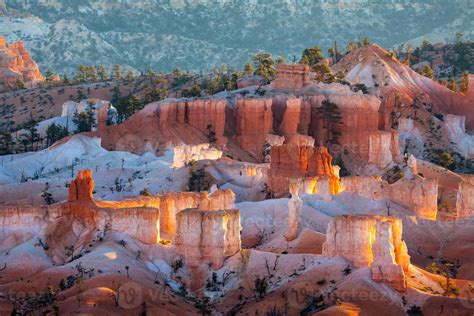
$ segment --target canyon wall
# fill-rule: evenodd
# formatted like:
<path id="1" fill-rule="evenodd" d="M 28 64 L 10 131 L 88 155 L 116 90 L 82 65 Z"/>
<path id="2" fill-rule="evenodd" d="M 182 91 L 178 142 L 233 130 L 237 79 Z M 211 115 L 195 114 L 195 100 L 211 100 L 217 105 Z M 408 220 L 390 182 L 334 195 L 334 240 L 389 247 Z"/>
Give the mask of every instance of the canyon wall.
<path id="1" fill-rule="evenodd" d="M 271 191 L 278 195 L 287 192 L 291 179 L 305 179 L 303 187 L 307 187 L 308 181 L 313 182 L 314 179 L 321 178 L 329 178 L 329 187 L 328 191 L 332 194 L 336 194 L 341 191 L 339 178 L 334 169 L 332 162 L 332 158 L 326 147 L 315 147 L 292 145 L 283 145 L 281 146 L 275 146 L 271 148 L 271 156 L 270 169 L 268 179 L 268 184 Z M 317 191 L 313 185 L 313 192 Z"/>
<path id="2" fill-rule="evenodd" d="M 326 233 L 326 240 L 323 245 L 323 255 L 328 256 L 339 256 L 343 257 L 349 261 L 357 268 L 362 268 L 369 267 L 371 271 L 373 279 L 378 282 L 387 283 L 396 290 L 403 291 L 406 289 L 407 283 L 405 275 L 409 269 L 410 259 L 407 252 L 407 248 L 405 243 L 402 239 L 402 224 L 400 219 L 388 216 L 343 215 L 335 217 L 328 225 Z"/>
<path id="3" fill-rule="evenodd" d="M 22 41 L 11 43 L 8 47 L 4 37 L 0 35 L 0 88 L 13 87 L 17 86 L 18 81 L 22 81 L 26 87 L 35 87 L 40 82 L 44 80 L 44 79 L 40 72 L 38 65 L 34 62 L 25 48 Z"/>
<path id="4" fill-rule="evenodd" d="M 218 269 L 223 266 L 224 260 L 229 257 L 240 251 L 240 211 L 235 209 L 212 211 L 197 209 L 187 209 L 177 213 L 176 253 L 180 256 L 184 258 L 185 263 L 193 267 L 198 266 L 204 263 L 209 263 L 213 269 Z"/>
<path id="5" fill-rule="evenodd" d="M 213 99 L 174 99 L 160 103 L 158 108 L 159 126 L 161 130 L 165 131 L 171 127 L 180 124 L 186 124 L 195 128 L 210 138 L 213 137 L 218 145 L 225 145 L 228 140 L 224 137 L 225 121 L 225 111 L 227 103 L 225 100 Z"/>
<path id="6" fill-rule="evenodd" d="M 346 150 L 357 155 L 364 160 L 374 164 L 379 168 L 384 168 L 392 162 L 394 157 L 399 155 L 398 141 L 397 132 L 392 130 L 386 131 L 379 130 L 379 113 L 380 101 L 374 96 L 353 93 L 346 87 L 342 86 L 335 88 L 331 93 L 308 96 L 307 101 L 311 106 L 311 116 L 310 135 L 316 138 L 316 144 L 325 144 L 328 137 L 328 127 L 325 122 L 321 118 L 318 110 L 322 105 L 323 100 L 327 100 L 337 105 L 342 117 L 340 124 L 333 124 L 332 128 L 340 133 L 338 140 L 340 151 Z"/>
<path id="7" fill-rule="evenodd" d="M 341 180 L 342 186 L 342 190 L 348 192 L 354 192 L 362 196 L 373 199 L 381 199 L 385 198 L 396 203 L 405 208 L 412 211 L 417 215 L 426 219 L 435 220 L 437 216 L 438 181 L 434 179 L 426 179 L 414 174 L 412 179 L 403 178 L 392 184 L 390 184 L 379 177 L 359 176 L 343 177 Z"/>
<path id="8" fill-rule="evenodd" d="M 273 132 L 272 100 L 268 98 L 263 98 L 247 99 L 237 98 L 236 119 L 236 141 L 243 150 L 247 151 L 257 158 L 262 159 L 263 157 L 263 147 L 266 141 L 268 134 Z"/>
<path id="9" fill-rule="evenodd" d="M 141 207 L 136 208 L 131 208 L 111 209 L 109 212 L 109 222 L 112 230 L 124 233 L 146 244 L 157 244 L 160 240 L 160 212 L 157 208 Z"/>

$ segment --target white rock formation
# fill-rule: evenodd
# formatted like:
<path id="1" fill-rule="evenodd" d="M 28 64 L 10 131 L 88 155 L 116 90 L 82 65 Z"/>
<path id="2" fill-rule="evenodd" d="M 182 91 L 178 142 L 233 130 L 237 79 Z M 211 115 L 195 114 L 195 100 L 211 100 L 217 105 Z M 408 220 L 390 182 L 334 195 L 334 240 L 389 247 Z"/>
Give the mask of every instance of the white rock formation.
<path id="1" fill-rule="evenodd" d="M 197 209 L 186 209 L 177 214 L 176 254 L 184 258 L 185 263 L 192 267 L 197 267 L 204 263 L 210 264 L 213 269 L 219 269 L 223 264 L 225 259 L 240 251 L 240 211 L 235 209 L 231 210 L 208 211 Z"/>
<path id="2" fill-rule="evenodd" d="M 289 187 L 290 193 L 291 193 L 291 197 L 288 202 L 288 224 L 287 233 L 285 234 L 285 238 L 287 241 L 291 241 L 297 238 L 299 231 L 300 225 L 299 220 L 300 222 L 300 216 L 303 206 L 303 202 L 299 195 L 300 186 L 299 183 L 291 183 Z"/>
<path id="3" fill-rule="evenodd" d="M 173 168 L 180 168 L 192 161 L 207 160 L 216 160 L 222 158 L 222 151 L 215 148 L 210 147 L 210 144 L 201 144 L 197 145 L 185 145 L 175 146 L 168 151 L 167 155 L 172 157 Z"/>

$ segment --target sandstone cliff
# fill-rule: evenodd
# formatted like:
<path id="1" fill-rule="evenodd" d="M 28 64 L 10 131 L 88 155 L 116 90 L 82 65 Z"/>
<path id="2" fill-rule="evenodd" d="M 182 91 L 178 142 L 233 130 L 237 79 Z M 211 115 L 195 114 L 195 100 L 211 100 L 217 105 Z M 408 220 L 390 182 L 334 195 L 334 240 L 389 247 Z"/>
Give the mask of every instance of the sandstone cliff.
<path id="1" fill-rule="evenodd" d="M 272 133 L 273 129 L 272 99 L 242 99 L 237 99 L 236 118 L 236 140 L 242 149 L 246 150 L 256 157 L 262 159 L 263 153 L 263 146 L 267 138 L 267 134 Z"/>
<path id="2" fill-rule="evenodd" d="M 177 225 L 176 248 L 177 254 L 183 257 L 186 264 L 195 267 L 205 263 L 209 263 L 213 269 L 219 269 L 223 264 L 225 259 L 240 251 L 240 211 L 235 209 L 211 211 L 196 209 L 187 209 L 177 213 Z"/>
<path id="3" fill-rule="evenodd" d="M 351 262 L 357 268 L 370 267 L 372 274 L 372 278 L 376 281 L 386 283 L 400 291 L 405 291 L 407 284 L 405 273 L 409 271 L 410 258 L 407 252 L 407 248 L 405 243 L 402 239 L 402 224 L 400 220 L 394 217 L 374 216 L 346 215 L 334 218 L 328 225 L 326 236 L 326 240 L 323 246 L 323 255 L 330 256 L 340 256 L 345 258 Z"/>
<path id="4" fill-rule="evenodd" d="M 315 147 L 291 145 L 283 145 L 277 146 L 271 148 L 271 159 L 268 183 L 271 190 L 278 195 L 287 191 L 290 184 L 290 179 L 306 179 L 312 182 L 318 178 L 326 178 L 329 180 L 328 185 L 328 192 L 335 195 L 341 191 L 339 177 L 336 173 L 332 164 L 332 157 L 328 152 L 327 148 L 323 147 Z M 315 184 L 312 191 L 315 193 L 317 188 Z M 303 187 L 307 187 L 306 183 Z"/>
<path id="5" fill-rule="evenodd" d="M 41 74 L 38 66 L 31 58 L 24 46 L 22 41 L 20 41 L 7 45 L 4 37 L 0 35 L 0 88 L 15 87 L 18 81 L 21 81 L 25 83 L 26 87 L 34 87 L 40 82 L 44 80 Z"/>

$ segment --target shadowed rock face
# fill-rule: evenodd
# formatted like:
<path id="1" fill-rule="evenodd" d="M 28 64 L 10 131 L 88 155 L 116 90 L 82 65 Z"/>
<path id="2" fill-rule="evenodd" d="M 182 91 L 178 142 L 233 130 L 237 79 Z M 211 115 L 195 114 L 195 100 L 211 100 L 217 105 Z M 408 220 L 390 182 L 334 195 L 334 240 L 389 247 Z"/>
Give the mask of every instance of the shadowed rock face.
<path id="1" fill-rule="evenodd" d="M 405 275 L 409 268 L 410 260 L 405 242 L 401 239 L 402 233 L 402 224 L 400 219 L 394 217 L 386 216 L 343 215 L 336 217 L 328 224 L 326 241 L 323 245 L 323 255 L 330 256 L 340 256 L 346 258 L 357 268 L 370 267 L 372 274 L 372 278 L 376 281 L 386 283 L 390 285 L 394 288 L 401 291 L 405 290 L 407 285 Z"/>
<path id="2" fill-rule="evenodd" d="M 24 46 L 22 41 L 12 43 L 8 46 L 3 36 L 0 36 L 0 88 L 4 88 L 8 86 L 15 86 L 17 83 L 17 79 L 23 81 L 27 87 L 33 87 L 44 79 L 41 74 L 38 66 L 31 58 Z"/>
<path id="3" fill-rule="evenodd" d="M 291 179 L 313 179 L 317 182 L 318 178 L 322 179 L 327 178 L 329 187 L 327 194 L 336 194 L 340 192 L 340 183 L 338 175 L 336 174 L 332 165 L 332 158 L 326 147 L 299 146 L 292 145 L 273 146 L 271 152 L 271 159 L 269 177 L 269 188 L 277 195 L 287 191 Z M 316 193 L 317 189 L 312 191 L 311 193 Z"/>

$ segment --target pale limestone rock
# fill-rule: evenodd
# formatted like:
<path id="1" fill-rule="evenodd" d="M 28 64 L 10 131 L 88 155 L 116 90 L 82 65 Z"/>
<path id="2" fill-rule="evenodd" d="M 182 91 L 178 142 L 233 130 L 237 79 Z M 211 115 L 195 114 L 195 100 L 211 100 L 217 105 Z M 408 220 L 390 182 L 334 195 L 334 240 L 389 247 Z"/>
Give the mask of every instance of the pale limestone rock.
<path id="1" fill-rule="evenodd" d="M 290 189 L 291 197 L 288 202 L 288 224 L 287 233 L 285 234 L 285 238 L 287 241 L 291 241 L 297 238 L 299 231 L 299 224 L 300 216 L 303 204 L 302 200 L 299 196 L 299 192 L 300 188 L 298 183 L 290 183 Z"/>
<path id="2" fill-rule="evenodd" d="M 197 209 L 187 209 L 177 213 L 176 253 L 180 256 L 184 258 L 185 263 L 192 267 L 199 266 L 204 263 L 210 264 L 213 269 L 219 269 L 223 264 L 225 259 L 240 251 L 240 214 L 239 210 L 229 210 L 209 211 Z"/>
<path id="3" fill-rule="evenodd" d="M 469 217 L 474 215 L 474 184 L 466 182 L 461 182 L 458 189 L 456 205 L 457 211 L 457 218 L 464 218 Z"/>
<path id="4" fill-rule="evenodd" d="M 146 244 L 157 244 L 160 240 L 160 213 L 159 209 L 146 207 L 139 207 L 137 208 L 127 208 L 115 209 L 110 211 L 110 226 L 112 230 L 124 233 Z"/>
<path id="5" fill-rule="evenodd" d="M 414 176 L 413 179 L 407 179 L 403 178 L 392 184 L 384 183 L 384 196 L 390 200 L 404 207 L 409 210 L 413 210 L 415 214 L 421 217 L 432 220 L 436 220 L 437 214 L 438 182 L 436 179 L 425 179 L 419 176 Z"/>
<path id="6" fill-rule="evenodd" d="M 207 160 L 216 160 L 222 158 L 222 151 L 215 148 L 210 147 L 210 144 L 201 144 L 197 145 L 185 145 L 175 146 L 169 151 L 172 156 L 173 168 L 180 168 L 192 161 Z"/>
<path id="7" fill-rule="evenodd" d="M 402 239 L 402 227 L 401 220 L 393 217 L 386 216 L 350 215 L 336 216 L 328 225 L 326 236 L 326 240 L 323 246 L 323 255 L 330 256 L 340 256 L 350 261 L 357 268 L 369 267 L 372 272 L 372 276 L 375 281 L 386 283 L 400 291 L 404 291 L 407 285 L 405 274 L 408 272 L 410 263 L 406 245 Z"/>
<path id="8" fill-rule="evenodd" d="M 434 179 L 426 179 L 414 174 L 411 179 L 403 178 L 392 184 L 390 184 L 379 177 L 361 176 L 342 177 L 342 191 L 354 192 L 362 196 L 379 200 L 384 198 L 396 203 L 405 208 L 412 211 L 417 215 L 424 218 L 436 220 L 437 214 L 438 181 Z"/>

